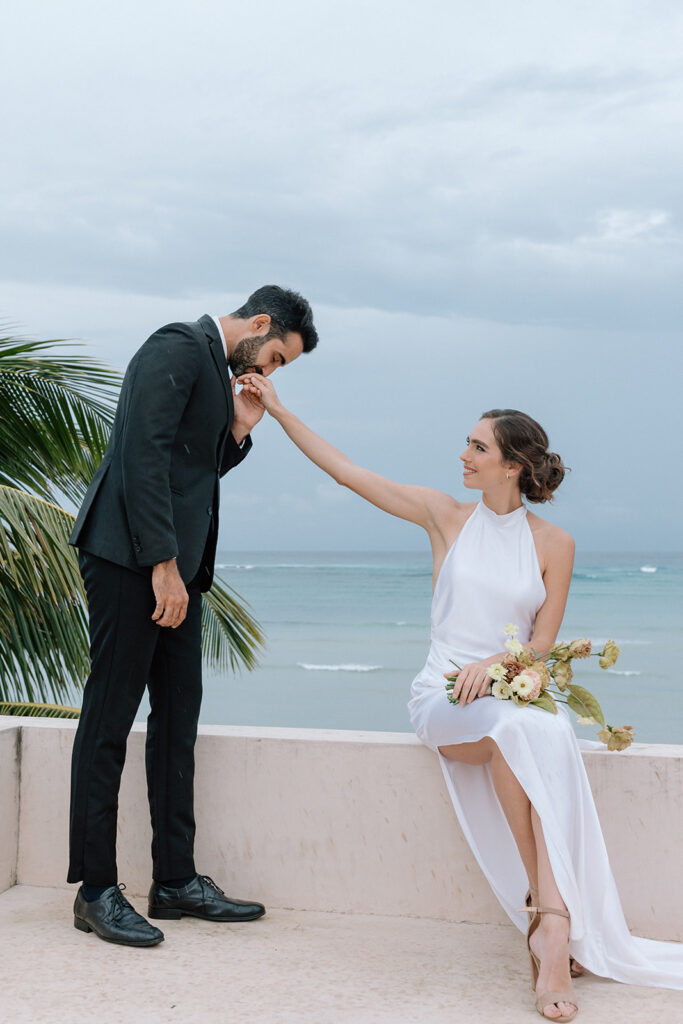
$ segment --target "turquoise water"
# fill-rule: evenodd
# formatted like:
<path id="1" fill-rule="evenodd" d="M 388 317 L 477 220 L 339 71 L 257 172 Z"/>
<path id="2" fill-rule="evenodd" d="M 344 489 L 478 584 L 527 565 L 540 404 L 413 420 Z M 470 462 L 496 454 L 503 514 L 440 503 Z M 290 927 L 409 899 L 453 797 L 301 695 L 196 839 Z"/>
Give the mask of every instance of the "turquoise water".
<path id="1" fill-rule="evenodd" d="M 268 644 L 257 671 L 235 675 L 206 671 L 202 723 L 410 731 L 406 705 L 411 681 L 427 658 L 432 567 L 427 553 L 342 553 L 242 552 L 238 554 L 222 551 L 217 556 L 217 572 L 248 601 L 266 631 Z M 595 659 L 575 663 L 576 680 L 596 692 L 611 725 L 633 724 L 638 742 L 683 743 L 683 690 L 676 670 L 683 603 L 683 554 L 592 554 L 578 556 L 561 636 L 568 639 L 587 635 L 597 646 L 611 636 L 623 650 L 615 669 L 601 671 Z M 596 729 L 578 727 L 577 734 L 594 738 Z"/>

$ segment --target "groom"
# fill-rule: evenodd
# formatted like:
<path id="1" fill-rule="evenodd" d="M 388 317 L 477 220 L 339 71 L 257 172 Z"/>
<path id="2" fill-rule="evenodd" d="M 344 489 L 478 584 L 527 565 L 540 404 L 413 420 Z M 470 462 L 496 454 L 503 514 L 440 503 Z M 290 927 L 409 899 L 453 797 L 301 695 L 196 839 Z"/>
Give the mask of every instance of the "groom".
<path id="1" fill-rule="evenodd" d="M 69 541 L 79 548 L 79 563 L 88 599 L 92 663 L 73 749 L 71 789 L 69 882 L 83 881 L 74 904 L 74 926 L 109 941 L 132 946 L 152 946 L 163 940 L 163 933 L 135 911 L 117 884 L 116 845 L 118 794 L 128 735 L 146 686 L 149 691 L 146 766 L 152 829 L 153 882 L 149 894 L 149 917 L 176 920 L 184 914 L 216 921 L 252 920 L 266 912 L 261 904 L 228 898 L 212 880 L 196 873 L 193 857 L 195 826 L 193 807 L 194 750 L 201 699 L 201 595 L 211 587 L 218 530 L 219 479 L 243 460 L 251 448 L 250 432 L 264 411 L 235 389 L 235 379 L 247 371 L 268 375 L 315 347 L 318 339 L 309 303 L 296 293 L 273 285 L 258 289 L 235 313 L 219 318 L 204 316 L 197 322 L 169 324 L 155 332 L 134 355 L 124 377 L 108 448 L 86 494 Z"/>

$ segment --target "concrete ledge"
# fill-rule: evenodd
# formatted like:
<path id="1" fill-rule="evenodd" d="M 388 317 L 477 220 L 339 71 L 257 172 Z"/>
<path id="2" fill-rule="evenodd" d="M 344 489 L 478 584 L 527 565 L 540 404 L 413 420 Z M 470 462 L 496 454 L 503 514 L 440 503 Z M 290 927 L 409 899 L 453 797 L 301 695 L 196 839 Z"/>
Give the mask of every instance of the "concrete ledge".
<path id="1" fill-rule="evenodd" d="M 472 856 L 457 823 L 436 758 L 413 735 L 312 730 L 201 727 L 197 747 L 197 866 L 235 895 L 259 898 L 272 908 L 421 917 L 484 924 L 508 923 Z M 584 757 L 628 923 L 636 934 L 663 939 L 683 939 L 683 891 L 678 878 L 678 853 L 683 845 L 683 748 L 641 744 L 622 754 L 589 750 Z M 75 721 L 0 719 L 0 758 L 2 809 L 19 807 L 17 860 L 1 875 L 25 885 L 63 887 L 66 868 L 70 754 L 76 725 Z M 133 894 L 145 894 L 150 883 L 150 833 L 144 774 L 144 726 L 136 726 L 130 738 L 120 798 L 119 827 L 119 874 Z M 13 799 L 11 755 L 17 748 L 17 734 L 21 734 L 20 793 Z M 0 847 L 2 857 L 11 857 L 12 840 Z"/>

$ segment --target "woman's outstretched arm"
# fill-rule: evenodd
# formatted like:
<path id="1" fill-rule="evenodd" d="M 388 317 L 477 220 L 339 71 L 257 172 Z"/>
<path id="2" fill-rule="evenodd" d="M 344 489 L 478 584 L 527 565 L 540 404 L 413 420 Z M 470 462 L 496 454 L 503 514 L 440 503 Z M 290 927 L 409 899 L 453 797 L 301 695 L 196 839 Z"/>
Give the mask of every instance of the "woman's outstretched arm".
<path id="1" fill-rule="evenodd" d="M 454 499 L 441 492 L 428 488 L 397 483 L 357 465 L 341 452 L 316 434 L 281 404 L 269 378 L 253 375 L 246 375 L 239 380 L 250 399 L 261 403 L 272 417 L 277 420 L 290 438 L 305 455 L 339 484 L 348 488 L 386 512 L 419 525 L 431 533 L 458 504 Z"/>

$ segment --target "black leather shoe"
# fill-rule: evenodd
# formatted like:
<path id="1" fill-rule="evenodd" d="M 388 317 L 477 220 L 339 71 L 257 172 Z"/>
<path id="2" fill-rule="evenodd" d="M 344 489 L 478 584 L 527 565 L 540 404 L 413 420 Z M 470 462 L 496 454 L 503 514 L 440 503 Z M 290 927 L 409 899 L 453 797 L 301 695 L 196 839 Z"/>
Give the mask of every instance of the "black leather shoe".
<path id="1" fill-rule="evenodd" d="M 265 907 L 259 903 L 245 901 L 228 897 L 208 876 L 197 875 L 188 885 L 180 889 L 176 889 L 154 882 L 150 888 L 148 911 L 150 918 L 172 920 L 180 919 L 184 914 L 212 921 L 249 921 L 262 917 L 265 913 Z"/>
<path id="2" fill-rule="evenodd" d="M 107 887 L 99 899 L 89 902 L 84 899 L 81 889 L 77 893 L 74 905 L 74 927 L 85 932 L 93 932 L 106 941 L 131 946 L 142 947 L 156 945 L 164 940 L 164 934 L 139 914 L 135 910 L 123 894 L 124 885 Z"/>

